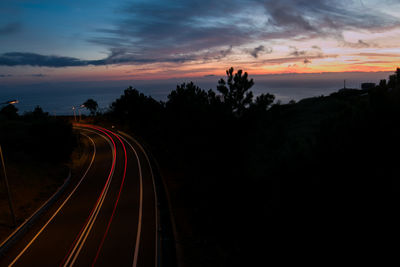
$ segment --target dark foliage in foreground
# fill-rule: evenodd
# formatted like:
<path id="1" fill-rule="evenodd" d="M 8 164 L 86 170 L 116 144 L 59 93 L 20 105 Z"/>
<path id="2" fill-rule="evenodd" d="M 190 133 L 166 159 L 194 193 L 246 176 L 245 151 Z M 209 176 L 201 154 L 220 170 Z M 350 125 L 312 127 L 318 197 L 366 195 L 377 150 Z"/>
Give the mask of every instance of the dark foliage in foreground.
<path id="1" fill-rule="evenodd" d="M 21 116 L 17 112 L 17 108 L 12 105 L 4 106 L 0 111 L 0 144 L 2 147 L 7 161 L 13 162 L 27 163 L 31 164 L 35 162 L 54 164 L 68 161 L 73 148 L 75 145 L 75 138 L 72 132 L 72 126 L 67 122 L 50 116 L 38 106 L 32 112 L 28 112 Z"/>
<path id="2" fill-rule="evenodd" d="M 110 112 L 105 117 L 117 121 L 145 140 L 165 166 L 181 177 L 174 192 L 184 212 L 186 221 L 180 223 L 189 229 L 179 242 L 191 253 L 186 260 L 187 266 L 252 266 L 268 254 L 272 257 L 275 251 L 292 251 L 288 243 L 292 243 L 299 252 L 308 248 L 316 253 L 323 253 L 324 246 L 332 246 L 335 240 L 348 234 L 349 225 L 357 223 L 358 227 L 352 234 L 361 240 L 361 233 L 366 232 L 365 211 L 379 210 L 385 211 L 398 206 L 399 176 L 398 151 L 400 151 L 400 128 L 398 119 L 400 115 L 400 70 L 371 90 L 341 90 L 326 97 L 309 98 L 283 105 L 273 104 L 274 96 L 269 94 L 259 96 L 255 99 L 249 90 L 255 82 L 240 70 L 235 75 L 232 68 L 227 73 L 227 80 L 220 79 L 217 88 L 220 94 L 203 90 L 192 83 L 179 85 L 170 94 L 166 103 L 158 102 L 129 87 L 123 95 L 112 104 Z M 306 240 L 314 242 L 315 246 L 306 247 L 294 240 Z M 376 218 L 369 217 L 366 225 L 376 222 Z"/>

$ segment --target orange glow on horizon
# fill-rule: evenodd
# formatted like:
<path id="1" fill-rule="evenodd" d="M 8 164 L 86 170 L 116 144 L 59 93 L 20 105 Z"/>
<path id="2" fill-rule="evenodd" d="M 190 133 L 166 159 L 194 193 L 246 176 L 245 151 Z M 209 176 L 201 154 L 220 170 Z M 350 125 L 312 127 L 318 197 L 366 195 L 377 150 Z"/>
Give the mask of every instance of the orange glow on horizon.
<path id="1" fill-rule="evenodd" d="M 382 72 L 393 71 L 400 66 L 400 49 L 394 48 L 379 49 L 375 48 L 366 48 L 358 49 L 335 46 L 331 43 L 321 42 L 325 47 L 318 50 L 310 48 L 313 42 L 308 42 L 297 45 L 297 49 L 302 52 L 301 56 L 291 56 L 292 48 L 283 45 L 274 47 L 275 54 L 269 54 L 254 58 L 241 49 L 237 49 L 236 53 L 223 59 L 204 61 L 197 60 L 180 63 L 168 63 L 164 62 L 138 65 L 117 65 L 72 67 L 58 68 L 40 67 L 25 67 L 21 69 L 25 73 L 46 73 L 39 81 L 82 81 L 155 80 L 205 77 L 209 76 L 224 77 L 227 69 L 231 67 L 245 71 L 250 75 L 270 75 L 294 73 L 298 74 L 351 72 Z M 39 79 L 22 74 L 4 78 L 3 81 L 18 82 L 37 82 Z M 24 79 L 19 78 L 24 75 Z"/>

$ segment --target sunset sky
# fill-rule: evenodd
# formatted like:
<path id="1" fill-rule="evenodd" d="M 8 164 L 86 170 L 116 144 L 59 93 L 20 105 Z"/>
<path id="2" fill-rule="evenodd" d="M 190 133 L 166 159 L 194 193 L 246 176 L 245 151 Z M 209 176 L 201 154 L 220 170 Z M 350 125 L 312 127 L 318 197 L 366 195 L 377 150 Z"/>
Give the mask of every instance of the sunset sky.
<path id="1" fill-rule="evenodd" d="M 81 1 L 61 0 L 0 0 L 0 83 L 12 84 L 36 81 L 87 81 L 141 79 L 156 79 L 220 75 L 229 67 L 241 68 L 253 74 L 344 72 L 394 71 L 400 62 L 400 0 L 331 1 L 315 0 L 274 0 L 270 1 L 244 0 L 216 1 L 212 0 L 164 1 L 145 0 L 139 1 L 122 1 L 90 0 Z"/>

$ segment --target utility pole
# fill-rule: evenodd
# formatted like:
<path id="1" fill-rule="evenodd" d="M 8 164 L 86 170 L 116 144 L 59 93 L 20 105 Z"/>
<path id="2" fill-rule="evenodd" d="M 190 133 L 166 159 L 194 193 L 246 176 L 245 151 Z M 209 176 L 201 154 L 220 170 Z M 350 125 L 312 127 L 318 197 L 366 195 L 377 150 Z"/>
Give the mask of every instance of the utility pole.
<path id="1" fill-rule="evenodd" d="M 84 104 L 81 104 L 79 108 L 78 107 L 79 113 L 79 122 L 81 122 L 81 109 L 86 107 L 85 106 Z"/>
<path id="2" fill-rule="evenodd" d="M 72 107 L 74 114 L 74 119 L 76 123 L 77 121 L 76 114 L 76 110 L 75 106 Z"/>
<path id="3" fill-rule="evenodd" d="M 16 219 L 14 211 L 14 209 L 12 201 L 11 194 L 10 190 L 7 176 L 5 166 L 4 159 L 1 146 L 0 144 L 0 153 L 1 161 L 3 169 L 4 177 L 7 193 L 9 205 L 10 210 L 12 217 L 13 222 L 13 226 L 16 227 Z"/>
<path id="4" fill-rule="evenodd" d="M 346 89 L 346 80 L 344 80 L 344 89 Z"/>
<path id="5" fill-rule="evenodd" d="M 81 122 L 81 111 L 78 107 L 79 118 L 79 122 Z"/>

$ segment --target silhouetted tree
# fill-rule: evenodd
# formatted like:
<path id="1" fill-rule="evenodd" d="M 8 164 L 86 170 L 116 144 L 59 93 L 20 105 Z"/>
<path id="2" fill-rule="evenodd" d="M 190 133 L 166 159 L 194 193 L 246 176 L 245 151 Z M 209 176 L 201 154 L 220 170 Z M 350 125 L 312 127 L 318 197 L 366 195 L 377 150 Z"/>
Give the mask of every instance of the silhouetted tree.
<path id="1" fill-rule="evenodd" d="M 112 103 L 110 107 L 112 114 L 119 116 L 124 119 L 135 118 L 139 117 L 139 116 L 144 118 L 155 115 L 156 112 L 158 116 L 158 112 L 162 106 L 162 104 L 151 97 L 147 96 L 140 92 L 136 89 L 130 86 L 125 90 L 123 95 Z"/>
<path id="2" fill-rule="evenodd" d="M 395 73 L 396 79 L 396 84 L 399 85 L 400 83 L 400 68 L 397 68 Z"/>
<path id="3" fill-rule="evenodd" d="M 221 112 L 216 111 L 222 107 L 221 102 L 212 90 L 206 91 L 197 86 L 192 82 L 179 84 L 168 96 L 168 100 L 165 105 L 167 122 L 165 131 L 169 134 L 169 142 L 174 143 L 176 148 L 186 151 L 186 154 L 196 151 L 196 155 L 201 154 L 199 150 L 207 149 L 207 146 L 211 145 L 211 132 L 218 131 L 217 128 L 221 121 L 217 122 Z"/>
<path id="4" fill-rule="evenodd" d="M 260 112 L 265 111 L 269 108 L 274 101 L 275 100 L 275 96 L 271 94 L 267 93 L 268 94 L 262 94 L 255 99 L 254 103 L 252 103 L 251 107 Z M 294 103 L 292 102 L 291 104 L 294 104 L 295 102 Z"/>
<path id="5" fill-rule="evenodd" d="M 4 115 L 7 119 L 14 119 L 18 118 L 18 110 L 15 106 L 15 105 L 10 104 L 4 107 L 0 110 L 0 114 Z"/>
<path id="6" fill-rule="evenodd" d="M 221 78 L 218 82 L 217 90 L 222 94 L 223 100 L 226 105 L 230 108 L 231 112 L 235 114 L 240 117 L 243 113 L 245 109 L 249 107 L 252 102 L 253 97 L 253 93 L 249 90 L 254 84 L 253 78 L 249 81 L 247 71 L 243 75 L 243 70 L 238 70 L 238 72 L 234 74 L 234 70 L 232 66 L 230 69 L 226 71 L 227 77 L 227 81 Z"/>
<path id="7" fill-rule="evenodd" d="M 391 186 L 396 183 L 400 191 L 399 169 L 396 154 L 400 149 L 400 127 L 397 121 L 400 116 L 400 70 L 378 86 L 366 92 L 361 90 L 349 91 L 282 104 L 271 94 L 264 94 L 254 99 L 250 91 L 254 83 L 241 69 L 235 74 L 233 68 L 227 70 L 227 79 L 218 81 L 218 95 L 212 91 L 203 90 L 192 83 L 180 84 L 171 92 L 165 105 L 130 88 L 111 105 L 112 122 L 118 119 L 153 146 L 158 149 L 160 160 L 171 174 L 165 178 L 179 202 L 180 221 L 187 220 L 188 234 L 187 248 L 193 253 L 204 254 L 215 259 L 223 252 L 232 262 L 223 266 L 240 266 L 249 265 L 248 255 L 254 254 L 253 245 L 247 255 L 246 244 L 254 244 L 264 249 L 265 241 L 275 247 L 275 240 L 281 240 L 281 219 L 274 220 L 282 215 L 279 208 L 304 214 L 305 221 L 297 223 L 302 227 L 309 224 L 311 234 L 321 232 L 311 221 L 325 211 L 335 214 L 339 220 L 347 217 L 345 211 L 351 213 L 363 206 L 370 207 L 374 205 L 382 208 L 391 204 L 392 211 L 398 207 L 398 194 L 393 194 Z M 234 215 L 245 213 L 247 218 L 241 220 Z M 255 244 L 257 239 L 263 243 Z M 262 220 L 263 214 L 268 220 Z"/>
<path id="8" fill-rule="evenodd" d="M 389 80 L 387 86 L 392 89 L 393 89 L 400 86 L 400 68 L 397 68 L 395 72 L 395 74 L 389 76 Z"/>
<path id="9" fill-rule="evenodd" d="M 10 105 L 1 110 L 0 113 L 6 117 L 13 119 L 18 118 L 10 123 L 4 120 L 0 120 L 0 142 L 8 152 L 8 160 L 25 162 L 29 164 L 38 162 L 43 163 L 59 163 L 68 160 L 75 144 L 75 136 L 72 130 L 72 125 L 64 119 L 48 116 L 48 113 L 43 111 L 41 107 L 36 106 L 34 110 L 30 112 L 26 112 L 23 116 L 18 116 L 16 106 Z"/>
<path id="10" fill-rule="evenodd" d="M 91 115 L 95 115 L 96 112 L 98 108 L 98 104 L 95 100 L 91 99 L 86 100 L 83 104 L 85 107 L 85 108 L 89 110 Z"/>
<path id="11" fill-rule="evenodd" d="M 122 95 L 111 104 L 109 115 L 114 116 L 114 121 L 118 121 L 128 127 L 137 134 L 149 138 L 153 138 L 154 143 L 161 142 L 160 133 L 163 123 L 164 125 L 163 116 L 163 103 L 157 101 L 150 96 L 146 96 L 130 86 L 125 90 L 123 95 Z"/>
<path id="12" fill-rule="evenodd" d="M 380 80 L 379 86 L 382 87 L 386 87 L 387 86 L 386 79 L 381 79 L 383 80 Z"/>
<path id="13" fill-rule="evenodd" d="M 167 109 L 175 113 L 185 113 L 190 112 L 200 113 L 210 108 L 211 105 L 217 105 L 218 101 L 215 93 L 211 89 L 207 92 L 194 84 L 193 81 L 189 83 L 182 83 L 181 85 L 177 85 L 176 90 L 173 90 L 168 96 L 168 100 L 166 104 Z M 182 114 L 180 115 L 186 115 Z"/>
<path id="14" fill-rule="evenodd" d="M 48 112 L 44 112 L 42 108 L 40 106 L 36 106 L 32 113 L 33 116 L 37 118 L 44 117 L 48 116 Z"/>

